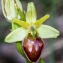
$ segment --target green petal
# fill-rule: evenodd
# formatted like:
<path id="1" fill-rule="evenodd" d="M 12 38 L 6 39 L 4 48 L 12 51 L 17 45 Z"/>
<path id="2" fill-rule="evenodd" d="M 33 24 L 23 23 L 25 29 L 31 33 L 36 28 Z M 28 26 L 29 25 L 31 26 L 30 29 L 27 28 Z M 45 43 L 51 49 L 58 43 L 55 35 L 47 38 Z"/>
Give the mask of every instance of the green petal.
<path id="1" fill-rule="evenodd" d="M 13 31 L 5 38 L 5 42 L 12 43 L 18 41 L 22 41 L 27 34 L 27 30 L 22 28 L 19 28 Z"/>
<path id="2" fill-rule="evenodd" d="M 40 37 L 43 38 L 57 38 L 59 35 L 59 31 L 50 26 L 46 25 L 40 25 L 42 26 L 37 29 L 37 30 L 39 34 Z"/>
<path id="3" fill-rule="evenodd" d="M 28 23 L 32 23 L 36 21 L 36 10 L 33 2 L 32 2 L 28 3 L 28 4 L 26 16 L 26 20 Z"/>
<path id="4" fill-rule="evenodd" d="M 19 19 L 14 19 L 13 21 L 24 28 L 27 29 L 29 28 L 30 24 L 24 21 L 18 20 Z"/>
<path id="5" fill-rule="evenodd" d="M 34 26 L 38 27 L 46 20 L 51 16 L 48 14 L 46 15 L 40 19 L 35 22 L 34 25 Z"/>

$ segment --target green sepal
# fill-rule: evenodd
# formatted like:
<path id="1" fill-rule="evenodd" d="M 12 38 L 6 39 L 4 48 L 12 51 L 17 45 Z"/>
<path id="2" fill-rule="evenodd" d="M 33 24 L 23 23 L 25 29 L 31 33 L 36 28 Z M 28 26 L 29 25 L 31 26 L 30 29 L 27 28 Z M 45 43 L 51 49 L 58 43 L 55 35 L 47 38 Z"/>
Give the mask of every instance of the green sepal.
<path id="1" fill-rule="evenodd" d="M 37 17 L 36 12 L 36 10 L 33 2 L 32 2 L 28 3 L 28 4 L 26 16 L 26 21 L 31 24 L 32 23 L 36 21 L 36 15 Z"/>
<path id="2" fill-rule="evenodd" d="M 45 63 L 43 59 L 41 58 L 39 59 L 40 63 Z"/>
<path id="3" fill-rule="evenodd" d="M 57 38 L 59 35 L 59 31 L 52 27 L 47 25 L 42 25 L 38 28 L 37 29 L 38 35 L 42 38 Z"/>
<path id="4" fill-rule="evenodd" d="M 25 38 L 27 34 L 27 30 L 22 28 L 23 27 L 21 27 L 17 29 L 8 34 L 6 38 L 5 37 L 5 42 L 10 43 L 16 42 L 17 41 L 21 41 Z"/>
<path id="5" fill-rule="evenodd" d="M 34 26 L 37 28 L 41 26 L 43 22 L 47 20 L 50 16 L 48 13 L 47 15 L 46 15 L 35 22 L 34 21 Z"/>

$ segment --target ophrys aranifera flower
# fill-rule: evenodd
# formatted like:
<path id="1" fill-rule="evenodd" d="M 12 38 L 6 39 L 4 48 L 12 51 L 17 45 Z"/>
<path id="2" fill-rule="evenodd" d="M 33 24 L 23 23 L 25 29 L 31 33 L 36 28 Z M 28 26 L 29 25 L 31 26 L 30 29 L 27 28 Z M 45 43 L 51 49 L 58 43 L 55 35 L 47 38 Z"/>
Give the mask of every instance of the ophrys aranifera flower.
<path id="1" fill-rule="evenodd" d="M 14 23 L 19 24 L 17 25 L 22 26 L 14 30 L 5 38 L 5 42 L 12 43 L 17 41 L 21 41 L 24 43 L 22 45 L 25 52 L 29 59 L 33 62 L 37 61 L 37 59 L 38 59 L 43 48 L 43 40 L 41 39 L 46 38 L 55 38 L 59 35 L 59 31 L 50 26 L 46 25 L 45 25 L 42 23 L 50 17 L 50 15 L 48 14 L 38 20 L 36 20 L 37 16 L 36 14 L 36 10 L 34 5 L 31 1 L 31 3 L 28 3 L 28 6 L 26 14 L 26 21 L 23 21 L 18 19 L 14 19 L 13 22 Z M 36 59 L 33 59 L 34 58 Z"/>
<path id="2" fill-rule="evenodd" d="M 18 20 L 19 19 L 14 19 L 13 22 L 14 22 L 21 26 L 21 27 L 13 31 L 6 37 L 5 42 L 9 42 L 9 43 L 17 41 L 20 41 L 24 39 L 28 34 L 28 33 L 32 33 L 30 34 L 35 35 L 37 33 L 39 37 L 44 38 L 55 38 L 59 35 L 59 31 L 51 27 L 52 26 L 42 24 L 44 21 L 50 17 L 50 15 L 48 14 L 38 20 L 36 20 L 36 10 L 34 4 L 32 2 L 28 4 L 28 6 L 26 16 L 26 21 Z"/>

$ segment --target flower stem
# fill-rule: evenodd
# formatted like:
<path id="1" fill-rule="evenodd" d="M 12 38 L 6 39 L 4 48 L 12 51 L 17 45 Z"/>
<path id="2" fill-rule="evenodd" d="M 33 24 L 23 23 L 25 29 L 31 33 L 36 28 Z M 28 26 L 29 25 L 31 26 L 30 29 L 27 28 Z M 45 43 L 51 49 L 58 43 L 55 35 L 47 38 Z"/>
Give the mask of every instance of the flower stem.
<path id="1" fill-rule="evenodd" d="M 26 63 L 32 63 L 34 62 L 30 62 L 27 58 Z"/>

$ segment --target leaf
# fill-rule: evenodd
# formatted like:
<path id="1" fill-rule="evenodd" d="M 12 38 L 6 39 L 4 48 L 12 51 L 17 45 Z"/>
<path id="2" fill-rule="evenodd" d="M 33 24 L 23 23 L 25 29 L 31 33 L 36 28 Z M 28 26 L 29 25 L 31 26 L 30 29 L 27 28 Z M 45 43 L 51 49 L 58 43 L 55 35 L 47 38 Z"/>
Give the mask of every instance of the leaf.
<path id="1" fill-rule="evenodd" d="M 46 25 L 40 25 L 42 26 L 37 29 L 37 30 L 40 37 L 45 38 L 57 38 L 59 35 L 59 31 L 50 26 Z"/>
<path id="2" fill-rule="evenodd" d="M 14 22 L 26 29 L 28 29 L 30 25 L 30 24 L 24 21 L 18 20 L 19 19 L 14 19 L 13 22 Z"/>
<path id="3" fill-rule="evenodd" d="M 26 20 L 28 23 L 32 23 L 36 21 L 36 10 L 34 5 L 33 2 L 32 2 L 28 3 L 28 4 L 26 16 Z"/>
<path id="4" fill-rule="evenodd" d="M 43 59 L 41 58 L 39 59 L 40 63 L 45 63 Z"/>
<path id="5" fill-rule="evenodd" d="M 50 15 L 48 14 L 46 15 L 40 19 L 35 22 L 34 21 L 34 25 L 36 26 L 37 29 L 40 25 L 41 26 L 42 23 L 50 17 Z"/>
<path id="6" fill-rule="evenodd" d="M 23 27 L 19 28 L 13 31 L 5 38 L 5 42 L 12 43 L 18 41 L 22 41 L 27 34 L 27 30 L 22 28 Z"/>

